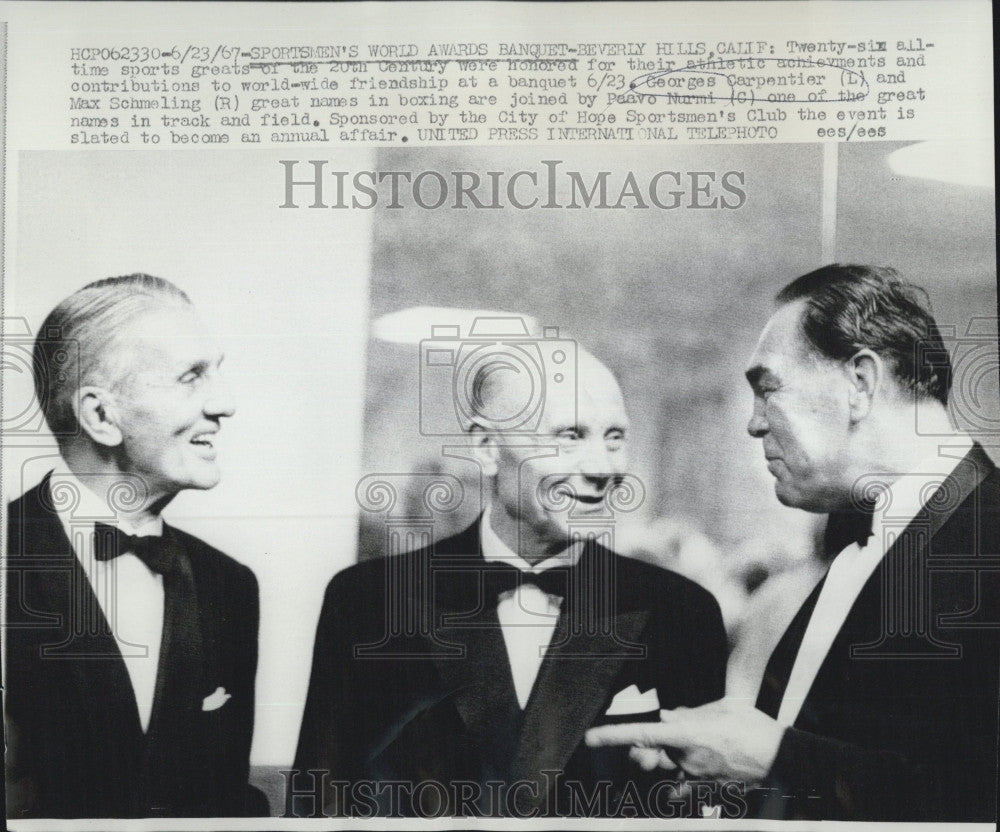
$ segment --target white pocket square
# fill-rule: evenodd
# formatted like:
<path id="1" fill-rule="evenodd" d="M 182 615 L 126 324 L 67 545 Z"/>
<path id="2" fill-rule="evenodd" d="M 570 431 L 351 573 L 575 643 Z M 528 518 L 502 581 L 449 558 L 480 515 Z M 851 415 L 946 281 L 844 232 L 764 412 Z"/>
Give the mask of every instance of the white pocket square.
<path id="1" fill-rule="evenodd" d="M 232 696 L 227 693 L 223 687 L 217 687 L 213 693 L 203 699 L 202 711 L 208 712 L 216 710 L 222 707 Z"/>
<path id="2" fill-rule="evenodd" d="M 660 707 L 655 687 L 641 694 L 638 687 L 633 684 L 616 694 L 606 712 L 606 716 L 617 716 L 621 715 L 645 713 L 657 711 Z"/>

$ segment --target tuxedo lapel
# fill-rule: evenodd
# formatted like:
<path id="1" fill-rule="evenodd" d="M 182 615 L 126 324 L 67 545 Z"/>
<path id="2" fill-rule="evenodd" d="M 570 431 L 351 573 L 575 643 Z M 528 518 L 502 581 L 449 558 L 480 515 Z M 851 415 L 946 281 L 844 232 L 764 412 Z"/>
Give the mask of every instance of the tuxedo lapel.
<path id="1" fill-rule="evenodd" d="M 483 598 L 482 557 L 479 549 L 478 524 L 446 550 L 435 552 L 434 636 L 431 640 L 434 659 L 446 697 L 451 697 L 462 723 L 488 763 L 487 768 L 509 783 L 527 779 L 539 783 L 536 806 L 547 798 L 541 771 L 562 771 L 587 730 L 598 718 L 625 660 L 645 655 L 640 639 L 650 614 L 647 608 L 616 609 L 616 555 L 590 543 L 569 576 L 569 588 L 553 635 L 524 712 L 518 707 L 508 655 L 493 599 Z"/>
<path id="2" fill-rule="evenodd" d="M 776 719 L 800 647 L 813 611 L 826 578 L 825 573 L 800 608 L 776 646 L 767 664 L 756 703 L 756 708 L 771 717 Z"/>
<path id="3" fill-rule="evenodd" d="M 465 655 L 457 658 L 450 648 L 440 650 L 434 659 L 447 698 L 451 699 L 473 747 L 478 748 L 484 763 L 493 776 L 503 776 L 508 769 L 515 745 L 520 715 L 505 645 L 495 610 L 484 614 L 478 625 L 467 624 L 460 628 L 442 628 L 441 633 L 450 645 L 460 645 Z"/>
<path id="4" fill-rule="evenodd" d="M 60 622 L 58 628 L 44 628 L 53 634 L 40 637 L 40 650 L 43 661 L 51 661 L 51 668 L 62 668 L 86 716 L 89 733 L 95 747 L 117 748 L 119 756 L 128 760 L 127 748 L 135 748 L 141 744 L 143 734 L 135 696 L 126 666 L 107 620 L 57 515 L 46 509 L 40 491 L 49 487 L 47 478 L 39 487 L 25 496 L 25 555 L 60 561 L 58 566 L 24 574 L 24 585 L 32 606 L 41 611 L 58 615 Z"/>
<path id="5" fill-rule="evenodd" d="M 643 650 L 637 643 L 649 617 L 649 610 L 639 608 L 616 611 L 614 570 L 614 554 L 590 544 L 584 552 L 577 567 L 582 578 L 569 592 L 581 592 L 585 600 L 600 595 L 607 603 L 601 615 L 593 618 L 580 618 L 586 614 L 571 596 L 566 598 L 551 642 L 525 710 L 522 729 L 511 780 L 533 780 L 539 787 L 531 806 L 536 807 L 545 803 L 547 782 L 540 776 L 543 771 L 561 772 L 589 727 L 595 723 L 625 660 L 640 655 Z"/>
<path id="6" fill-rule="evenodd" d="M 994 468 L 993 463 L 978 442 L 974 442 L 972 448 L 958 464 L 948 479 L 927 501 L 926 506 L 917 517 L 926 516 L 928 520 L 930 537 L 933 538 L 959 507 L 979 486 Z"/>
<path id="7" fill-rule="evenodd" d="M 217 598 L 218 586 L 212 575 L 205 571 L 205 559 L 198 556 L 198 552 L 192 550 L 194 539 L 187 535 L 181 535 L 173 528 L 164 524 L 164 534 L 171 534 L 184 545 L 191 565 L 197 601 L 203 671 L 204 696 L 211 694 L 221 683 L 221 668 L 219 662 L 219 629 L 220 623 L 217 611 L 222 607 L 221 600 Z"/>
<path id="8" fill-rule="evenodd" d="M 468 735 L 494 773 L 506 772 L 513 752 L 520 715 L 507 650 L 497 614 L 495 599 L 484 598 L 484 561 L 481 554 L 478 522 L 465 533 L 452 540 L 446 549 L 436 551 L 433 556 L 433 601 L 430 619 L 431 635 L 428 642 L 442 685 L 443 699 L 451 699 Z"/>
<path id="9" fill-rule="evenodd" d="M 938 640 L 935 634 L 937 622 L 930 619 L 931 574 L 926 560 L 933 552 L 933 540 L 962 504 L 971 498 L 976 499 L 975 491 L 994 467 L 980 444 L 975 443 L 938 488 L 926 498 L 920 510 L 889 546 L 882 561 L 866 583 L 831 649 L 831 654 L 847 651 L 850 658 L 923 657 L 957 657 L 961 651 L 959 645 Z M 939 552 L 938 555 L 955 555 L 955 552 Z"/>
<path id="10" fill-rule="evenodd" d="M 922 594 L 930 592 L 926 570 L 922 564 L 932 539 L 993 469 L 992 463 L 978 442 L 957 465 L 951 475 L 925 502 L 924 507 L 892 543 L 882 561 L 865 583 L 830 647 L 798 716 L 808 720 L 816 707 L 811 698 L 812 689 L 826 693 L 843 682 L 844 666 L 849 660 L 868 657 L 954 655 L 956 646 L 935 642 L 932 632 L 921 635 L 907 643 L 897 631 L 899 623 L 890 619 L 900 611 L 900 604 L 925 602 L 926 598 L 916 598 L 915 579 L 923 582 Z M 770 659 L 757 701 L 757 708 L 772 716 L 776 716 L 805 631 L 824 582 L 824 577 L 813 591 L 789 626 Z M 918 626 L 916 609 L 912 626 Z"/>
<path id="11" fill-rule="evenodd" d="M 209 806 L 220 787 L 218 780 L 225 773 L 227 741 L 223 731 L 225 723 L 222 713 L 204 711 L 202 701 L 223 684 L 222 670 L 218 663 L 219 611 L 224 608 L 222 599 L 218 598 L 219 586 L 215 576 L 206 570 L 206 559 L 199 556 L 195 539 L 164 524 L 163 533 L 183 548 L 183 555 L 189 564 L 197 614 L 194 625 L 180 621 L 176 609 L 172 620 L 170 613 L 170 587 L 164 587 L 167 593 L 164 632 L 153 712 L 147 737 L 147 755 L 153 795 L 169 806 Z M 181 656 L 170 641 L 183 635 L 180 644 L 187 655 Z M 235 695 L 247 695 L 243 690 Z"/>

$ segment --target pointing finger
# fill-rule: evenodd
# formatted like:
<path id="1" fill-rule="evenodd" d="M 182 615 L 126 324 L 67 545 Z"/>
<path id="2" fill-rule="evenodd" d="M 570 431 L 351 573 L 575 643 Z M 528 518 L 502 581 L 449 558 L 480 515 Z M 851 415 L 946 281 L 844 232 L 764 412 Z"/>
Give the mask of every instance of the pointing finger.
<path id="1" fill-rule="evenodd" d="M 629 750 L 629 757 L 645 771 L 652 771 L 658 767 L 659 763 L 659 749 L 634 746 Z"/>
<path id="2" fill-rule="evenodd" d="M 593 747 L 629 745 L 634 746 L 658 746 L 666 744 L 663 729 L 667 727 L 659 723 L 626 723 L 614 725 L 605 725 L 592 728 L 587 731 L 585 738 L 587 745 Z"/>

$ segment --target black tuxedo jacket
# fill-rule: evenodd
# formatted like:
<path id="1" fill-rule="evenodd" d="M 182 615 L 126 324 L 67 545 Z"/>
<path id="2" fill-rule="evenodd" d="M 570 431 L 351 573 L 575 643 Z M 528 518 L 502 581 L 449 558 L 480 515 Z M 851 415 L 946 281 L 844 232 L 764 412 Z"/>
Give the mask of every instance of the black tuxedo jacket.
<path id="1" fill-rule="evenodd" d="M 1000 475 L 981 447 L 976 445 L 913 522 L 901 533 L 859 595 L 823 663 L 793 726 L 785 730 L 776 759 L 753 810 L 760 818 L 913 821 L 996 821 L 996 816 L 1000 593 Z M 775 716 L 798 648 L 819 592 L 818 586 L 790 625 L 768 664 L 756 707 Z"/>
<path id="2" fill-rule="evenodd" d="M 581 743 L 586 729 L 600 723 L 614 695 L 634 683 L 642 693 L 655 687 L 661 707 L 695 706 L 723 695 L 727 647 L 719 607 L 709 592 L 675 573 L 622 557 L 589 543 L 569 576 L 560 618 L 524 712 L 518 705 L 495 603 L 483 589 L 479 522 L 460 534 L 417 552 L 359 563 L 335 576 L 327 590 L 316 637 L 312 673 L 295 764 L 296 772 L 320 771 L 328 783 L 322 792 L 308 774 L 299 774 L 294 789 L 321 795 L 324 814 L 454 814 L 468 816 L 576 814 L 616 814 L 625 789 L 645 800 L 649 782 L 621 749 L 591 750 Z M 313 797 L 295 799 L 290 791 L 287 809 L 301 817 L 313 813 Z M 394 798 L 386 784 L 402 781 L 409 790 L 428 780 L 434 783 Z"/>
<path id="3" fill-rule="evenodd" d="M 6 797 L 8 817 L 135 817 L 159 813 L 146 801 L 142 762 L 146 739 L 126 666 L 87 578 L 51 505 L 47 480 L 9 505 L 5 646 Z M 256 578 L 250 570 L 196 538 L 177 529 L 169 529 L 187 550 L 193 569 L 206 662 L 207 696 L 220 686 L 232 696 L 222 707 L 195 715 L 189 731 L 194 752 L 188 768 L 178 776 L 185 803 L 164 813 L 198 816 L 236 816 L 266 811 L 263 795 L 248 786 L 249 755 L 253 726 L 259 604 Z"/>

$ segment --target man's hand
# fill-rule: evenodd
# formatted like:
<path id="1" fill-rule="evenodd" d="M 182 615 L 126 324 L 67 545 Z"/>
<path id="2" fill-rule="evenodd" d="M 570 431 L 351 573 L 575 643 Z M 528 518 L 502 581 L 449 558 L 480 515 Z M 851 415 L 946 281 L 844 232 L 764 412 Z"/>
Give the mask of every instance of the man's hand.
<path id="1" fill-rule="evenodd" d="M 751 706 L 745 700 L 723 699 L 694 709 L 661 710 L 661 723 L 634 723 L 600 726 L 588 730 L 585 739 L 588 746 L 631 745 L 631 758 L 648 771 L 658 767 L 670 769 L 681 767 L 687 775 L 695 778 L 745 782 L 749 786 L 761 782 L 772 766 L 784 729 L 774 720 Z"/>

